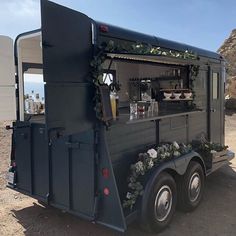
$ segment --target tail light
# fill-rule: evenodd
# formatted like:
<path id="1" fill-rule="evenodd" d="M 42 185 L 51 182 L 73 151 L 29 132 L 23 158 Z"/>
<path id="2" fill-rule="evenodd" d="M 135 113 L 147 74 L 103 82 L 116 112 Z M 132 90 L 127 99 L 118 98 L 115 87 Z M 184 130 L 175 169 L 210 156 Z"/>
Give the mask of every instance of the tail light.
<path id="1" fill-rule="evenodd" d="M 110 172 L 108 168 L 103 168 L 102 171 L 102 175 L 105 179 L 109 178 L 110 174 Z"/>
<path id="2" fill-rule="evenodd" d="M 106 186 L 106 189 L 105 187 L 103 191 L 104 195 L 108 196 L 110 193 L 109 187 L 108 189 Z"/>
<path id="3" fill-rule="evenodd" d="M 108 26 L 104 25 L 100 25 L 99 28 L 100 31 L 104 33 L 107 33 L 109 30 Z"/>

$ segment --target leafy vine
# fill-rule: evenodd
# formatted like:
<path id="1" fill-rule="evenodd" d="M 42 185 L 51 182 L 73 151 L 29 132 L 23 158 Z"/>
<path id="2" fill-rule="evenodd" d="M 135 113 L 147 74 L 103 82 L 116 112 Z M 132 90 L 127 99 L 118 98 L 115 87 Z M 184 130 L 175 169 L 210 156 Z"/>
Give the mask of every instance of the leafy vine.
<path id="1" fill-rule="evenodd" d="M 196 107 L 195 98 L 196 100 L 196 93 L 194 89 L 194 83 L 199 74 L 199 72 L 200 66 L 198 65 L 190 65 L 190 71 L 189 82 L 189 86 L 192 92 L 192 96 L 193 100 L 189 103 L 189 108 L 191 109 L 195 109 Z"/>

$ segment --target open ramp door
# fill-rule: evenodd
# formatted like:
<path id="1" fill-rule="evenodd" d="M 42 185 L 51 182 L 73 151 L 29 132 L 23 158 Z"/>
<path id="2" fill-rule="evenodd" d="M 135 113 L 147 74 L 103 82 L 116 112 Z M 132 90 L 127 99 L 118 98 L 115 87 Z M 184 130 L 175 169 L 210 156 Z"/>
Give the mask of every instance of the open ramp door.
<path id="1" fill-rule="evenodd" d="M 93 104 L 93 87 L 89 78 L 90 67 L 90 63 L 92 55 L 92 46 L 91 19 L 85 15 L 81 13 L 59 5 L 49 1 L 41 0 L 42 28 L 43 63 L 45 87 L 46 109 L 46 118 L 48 130 L 60 130 L 60 134 L 65 135 L 81 132 L 92 127 L 92 120 L 94 116 Z"/>
<path id="2" fill-rule="evenodd" d="M 0 35 L 0 121 L 11 120 L 15 120 L 16 118 L 16 104 L 15 83 L 15 75 L 14 58 L 13 41 L 10 37 Z"/>
<path id="3" fill-rule="evenodd" d="M 91 20 L 83 14 L 51 2 L 49 1 L 41 0 L 42 20 L 42 37 L 43 59 L 43 69 L 45 85 L 46 127 L 50 141 L 49 154 L 49 159 L 51 164 L 49 168 L 50 188 L 48 200 L 50 204 L 74 213 L 90 220 L 94 220 L 94 204 L 95 200 L 94 167 L 94 134 L 93 119 L 94 115 L 93 104 L 93 87 L 89 77 L 89 65 L 91 58 Z"/>

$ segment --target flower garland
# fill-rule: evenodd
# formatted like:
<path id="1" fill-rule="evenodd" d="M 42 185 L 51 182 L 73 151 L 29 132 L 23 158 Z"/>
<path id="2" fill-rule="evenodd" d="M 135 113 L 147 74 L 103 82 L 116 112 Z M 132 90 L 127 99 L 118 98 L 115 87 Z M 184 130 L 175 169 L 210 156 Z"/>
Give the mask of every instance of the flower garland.
<path id="1" fill-rule="evenodd" d="M 228 146 L 226 145 L 222 145 L 218 143 L 215 143 L 207 141 L 205 137 L 201 137 L 201 139 L 197 141 L 193 141 L 192 144 L 193 149 L 197 151 L 196 152 L 200 153 L 204 158 L 211 158 L 213 153 L 220 152 L 228 149 Z"/>
<path id="2" fill-rule="evenodd" d="M 126 195 L 126 199 L 123 202 L 123 207 L 132 209 L 136 202 L 139 196 L 143 195 L 143 185 L 141 182 L 140 177 L 143 176 L 156 167 L 161 163 L 168 160 L 176 158 L 189 152 L 192 150 L 191 145 L 179 144 L 176 142 L 174 142 L 170 144 L 165 144 L 161 145 L 154 149 L 150 149 L 145 153 L 140 153 L 138 159 L 138 161 L 130 166 L 130 170 L 131 174 L 128 178 L 128 186 L 129 190 Z"/>
<path id="3" fill-rule="evenodd" d="M 126 199 L 124 199 L 123 203 L 123 207 L 132 210 L 139 196 L 142 196 L 144 189 L 141 177 L 145 175 L 165 161 L 177 158 L 182 155 L 186 154 L 193 150 L 200 153 L 204 157 L 211 157 L 213 153 L 219 152 L 227 149 L 229 147 L 220 144 L 207 141 L 205 138 L 201 137 L 201 140 L 194 140 L 191 144 L 187 145 L 183 144 L 184 143 L 179 144 L 176 142 L 169 144 L 163 144 L 159 146 L 155 149 L 150 149 L 145 153 L 141 153 L 139 154 L 137 162 L 130 166 L 130 170 L 131 174 L 128 178 L 128 186 L 129 190 L 126 195 Z"/>

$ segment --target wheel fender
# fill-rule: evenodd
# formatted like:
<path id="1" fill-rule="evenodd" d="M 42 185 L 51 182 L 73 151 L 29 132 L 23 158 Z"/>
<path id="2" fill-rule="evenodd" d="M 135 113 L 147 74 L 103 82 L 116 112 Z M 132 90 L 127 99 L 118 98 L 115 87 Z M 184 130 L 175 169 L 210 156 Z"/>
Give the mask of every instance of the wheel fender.
<path id="1" fill-rule="evenodd" d="M 201 166 L 202 165 L 204 173 L 206 174 L 206 168 L 205 163 L 203 159 L 197 152 L 193 151 L 191 151 L 191 152 L 178 158 L 174 159 L 175 167 L 175 171 L 180 175 L 184 175 L 188 167 L 189 163 L 191 160 L 195 160 L 199 162 L 200 162 Z"/>

